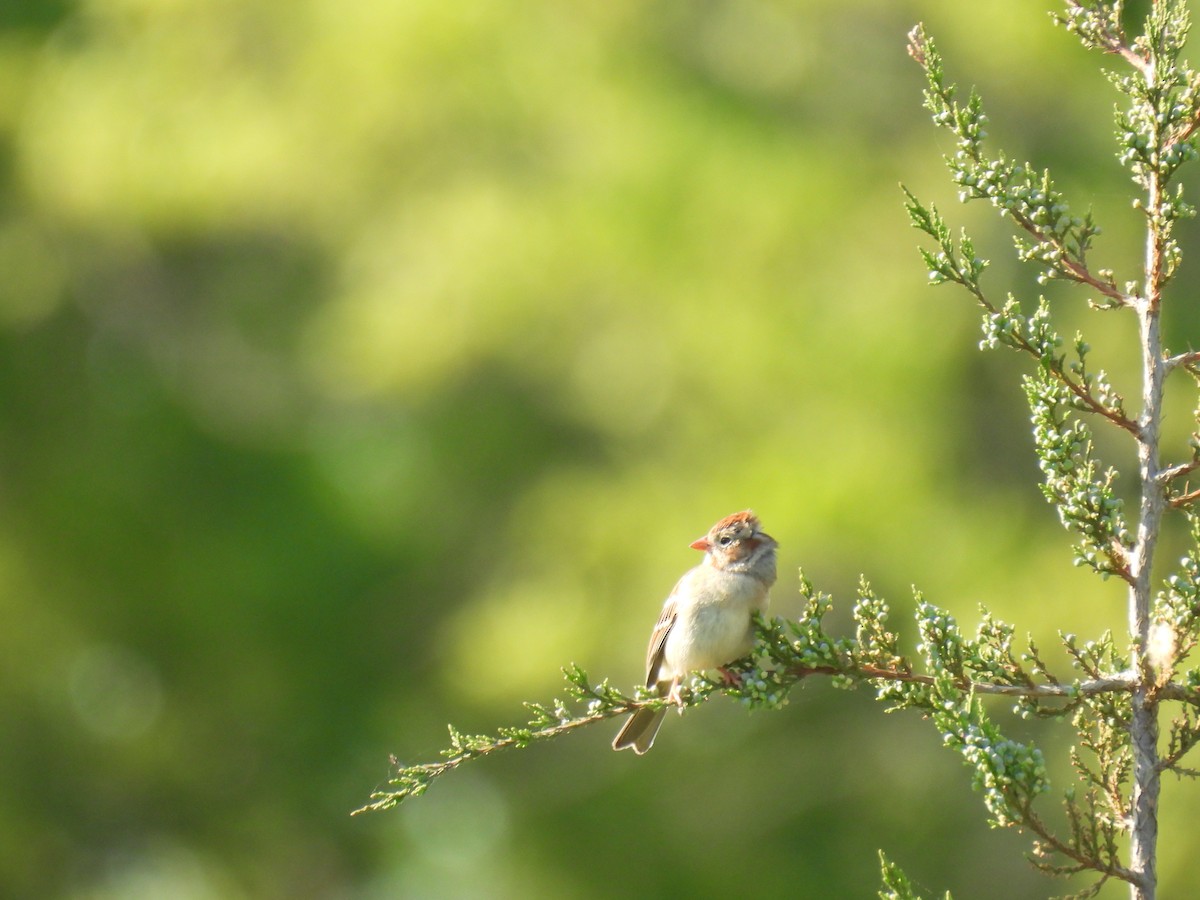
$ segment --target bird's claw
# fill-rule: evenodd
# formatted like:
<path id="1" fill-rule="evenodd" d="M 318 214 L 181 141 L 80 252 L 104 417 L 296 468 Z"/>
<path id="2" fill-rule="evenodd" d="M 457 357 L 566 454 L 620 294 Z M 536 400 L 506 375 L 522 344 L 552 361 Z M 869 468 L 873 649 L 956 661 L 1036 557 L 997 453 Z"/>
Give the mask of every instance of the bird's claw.
<path id="1" fill-rule="evenodd" d="M 681 694 L 682 685 L 680 680 L 676 679 L 672 683 L 671 687 L 667 696 L 668 701 L 677 707 L 682 714 L 685 704 Z"/>
<path id="2" fill-rule="evenodd" d="M 742 675 L 726 667 L 719 667 L 718 671 L 725 686 L 729 688 L 740 688 L 743 683 L 743 679 Z"/>

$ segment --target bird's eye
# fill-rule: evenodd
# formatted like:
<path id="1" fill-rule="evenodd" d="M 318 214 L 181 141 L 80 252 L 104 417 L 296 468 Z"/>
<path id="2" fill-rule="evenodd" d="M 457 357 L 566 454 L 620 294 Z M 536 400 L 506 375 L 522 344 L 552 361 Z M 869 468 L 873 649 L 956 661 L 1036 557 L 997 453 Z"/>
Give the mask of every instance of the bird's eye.
<path id="1" fill-rule="evenodd" d="M 718 539 L 718 543 L 722 546 L 727 546 L 732 543 L 733 538 L 729 535 L 724 535 Z"/>

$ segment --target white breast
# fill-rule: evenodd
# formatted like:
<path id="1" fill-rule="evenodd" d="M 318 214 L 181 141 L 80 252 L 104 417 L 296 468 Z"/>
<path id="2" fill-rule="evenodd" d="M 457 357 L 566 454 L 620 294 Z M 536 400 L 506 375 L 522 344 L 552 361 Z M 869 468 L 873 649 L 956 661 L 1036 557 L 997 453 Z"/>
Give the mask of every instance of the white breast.
<path id="1" fill-rule="evenodd" d="M 719 667 L 746 655 L 753 647 L 752 612 L 766 610 L 768 604 L 767 587 L 761 580 L 746 574 L 717 571 L 707 566 L 700 566 L 685 575 L 674 592 L 678 617 L 667 638 L 664 655 L 665 669 L 659 676 L 664 679 L 686 672 Z"/>

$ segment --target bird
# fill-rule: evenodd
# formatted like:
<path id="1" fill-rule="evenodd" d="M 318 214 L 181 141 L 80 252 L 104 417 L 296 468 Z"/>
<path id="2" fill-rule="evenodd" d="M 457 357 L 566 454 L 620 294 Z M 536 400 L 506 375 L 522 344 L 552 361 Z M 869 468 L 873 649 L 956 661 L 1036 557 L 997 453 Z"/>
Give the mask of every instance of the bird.
<path id="1" fill-rule="evenodd" d="M 779 544 L 763 530 L 758 518 L 750 509 L 723 517 L 703 536 L 690 544 L 691 548 L 705 552 L 702 562 L 684 574 L 671 591 L 649 641 L 646 685 L 682 708 L 681 681 L 690 672 L 718 667 L 728 682 L 737 679 L 723 667 L 752 651 L 754 640 L 752 617 L 755 612 L 765 612 L 769 603 L 769 590 L 776 580 L 776 550 Z M 634 710 L 612 743 L 615 750 L 632 749 L 639 755 L 646 753 L 653 744 L 666 712 L 665 708 Z"/>

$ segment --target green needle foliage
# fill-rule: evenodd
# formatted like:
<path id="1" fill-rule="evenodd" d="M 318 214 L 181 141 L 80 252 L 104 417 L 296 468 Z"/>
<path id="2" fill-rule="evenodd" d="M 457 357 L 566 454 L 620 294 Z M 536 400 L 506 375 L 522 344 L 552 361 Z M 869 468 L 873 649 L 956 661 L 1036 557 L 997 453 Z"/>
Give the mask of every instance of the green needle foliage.
<path id="1" fill-rule="evenodd" d="M 880 858 L 884 889 L 878 893 L 881 900 L 921 900 L 921 895 L 916 893 L 908 878 L 902 870 L 892 862 L 881 851 Z M 952 900 L 951 894 L 947 891 L 943 896 L 943 900 Z"/>
<path id="2" fill-rule="evenodd" d="M 1200 76 L 1180 58 L 1190 19 L 1182 0 L 1154 2 L 1139 34 L 1130 37 L 1121 2 L 1068 3 L 1055 20 L 1090 49 L 1115 58 L 1124 68 L 1107 76 L 1126 101 L 1116 112 L 1117 159 L 1130 173 L 1147 234 L 1144 270 L 1125 282 L 1091 258 L 1100 229 L 1090 213 L 1076 214 L 1049 172 L 988 149 L 984 102 L 976 92 L 960 100 L 933 42 L 920 25 L 910 33 L 909 53 L 926 74 L 925 107 L 956 142 L 945 162 L 962 202 L 987 201 L 1014 225 L 1016 258 L 1036 267 L 1039 284 L 1058 279 L 1084 288 L 1091 308 L 1133 315 L 1138 319 L 1143 381 L 1138 413 L 1113 387 L 1103 369 L 1092 368 L 1084 335 L 1064 340 L 1045 297 L 1028 302 L 1009 293 L 997 300 L 983 282 L 988 266 L 965 231 L 956 235 L 939 211 L 904 189 L 911 222 L 933 242 L 921 254 L 933 285 L 955 284 L 967 291 L 983 310 L 981 349 L 1009 348 L 1030 359 L 1024 382 L 1044 495 L 1075 540 L 1074 563 L 1128 586 L 1130 632 L 1083 639 L 1066 630 L 1060 638 L 1072 670 L 1061 677 L 1051 672 L 1038 648 L 985 609 L 974 633 L 966 633 L 952 614 L 915 593 L 916 654 L 906 655 L 890 624 L 890 606 L 862 580 L 853 608 L 854 635 L 832 636 L 823 625 L 833 600 L 799 575 L 805 610 L 797 620 L 758 618 L 756 651 L 733 666 L 741 681 L 733 686 L 697 672 L 681 693 L 684 710 L 725 692 L 751 708 L 782 709 L 792 688 L 811 676 L 829 677 L 839 687 L 868 686 L 890 710 L 916 710 L 930 721 L 971 772 L 992 825 L 1026 831 L 1034 839 L 1030 859 L 1048 874 L 1094 876 L 1081 896 L 1093 895 L 1110 879 L 1126 882 L 1133 897 L 1148 900 L 1156 893 L 1157 805 L 1162 772 L 1196 775 L 1182 763 L 1200 739 L 1200 672 L 1183 667 L 1200 638 L 1200 516 L 1191 510 L 1200 493 L 1187 488 L 1185 478 L 1200 465 L 1200 435 L 1194 432 L 1178 463 L 1160 463 L 1159 430 L 1165 378 L 1178 369 L 1200 382 L 1200 352 L 1170 355 L 1161 344 L 1159 316 L 1165 290 L 1183 258 L 1174 224 L 1195 213 L 1174 181 L 1179 168 L 1196 157 L 1196 131 L 1200 121 Z M 475 737 L 450 729 L 450 744 L 440 762 L 398 767 L 389 787 L 359 811 L 387 809 L 424 792 L 433 780 L 469 760 L 539 741 L 667 701 L 642 689 L 625 693 L 573 666 L 566 668 L 566 697 L 547 705 L 528 703 L 529 722 Z M 1010 737 L 988 712 L 987 696 L 1007 697 L 1021 717 L 1069 724 L 1075 739 L 1068 756 L 1077 781 L 1059 791 L 1063 814 L 1049 821 L 1043 808 L 1051 789 L 1041 749 Z M 1133 442 L 1137 455 L 1138 509 L 1129 512 L 1115 489 L 1119 471 L 1098 459 L 1092 429 L 1108 427 Z M 1192 548 L 1155 594 L 1150 568 L 1166 513 L 1186 516 Z M 881 854 L 885 898 L 917 897 L 903 871 Z M 1160 753 L 1157 712 L 1167 702 L 1179 705 Z"/>

